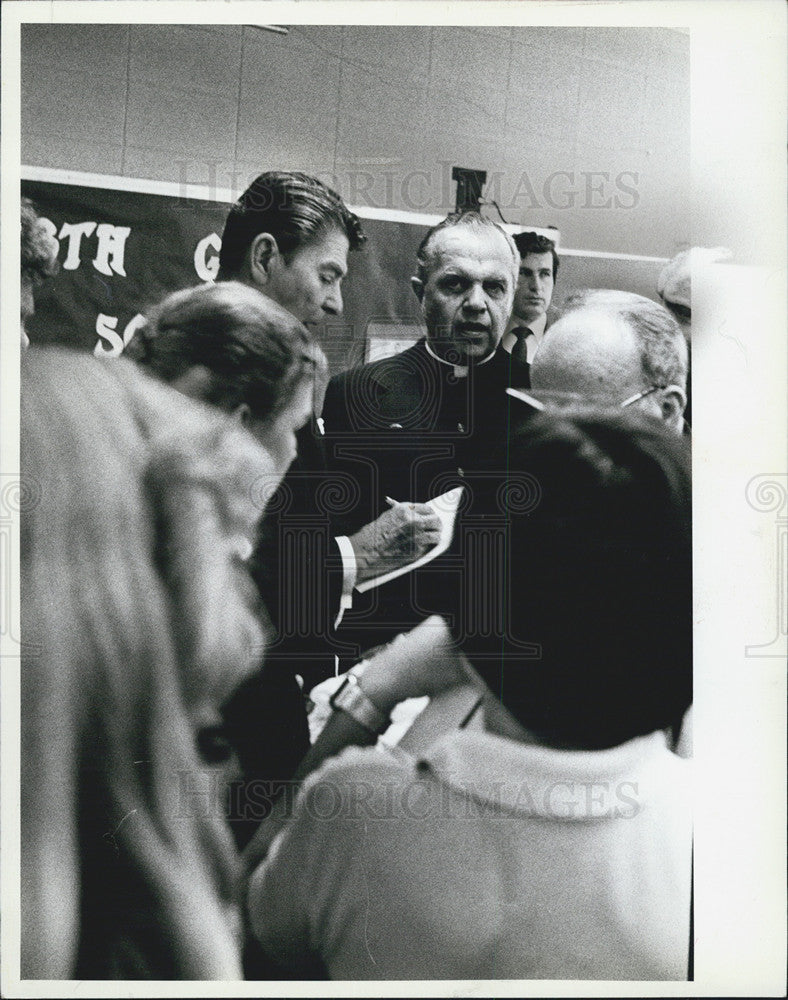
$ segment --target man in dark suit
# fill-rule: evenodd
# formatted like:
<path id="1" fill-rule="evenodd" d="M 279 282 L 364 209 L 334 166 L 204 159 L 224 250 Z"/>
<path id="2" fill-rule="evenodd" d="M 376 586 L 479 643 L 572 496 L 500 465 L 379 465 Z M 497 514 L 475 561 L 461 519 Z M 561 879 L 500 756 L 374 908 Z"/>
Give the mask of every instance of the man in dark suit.
<path id="1" fill-rule="evenodd" d="M 551 302 L 558 271 L 559 261 L 554 242 L 546 237 L 531 231 L 524 231 L 512 237 L 520 255 L 519 274 L 512 312 L 502 342 L 502 349 L 513 356 L 520 365 L 520 371 L 525 373 L 518 384 L 522 388 L 529 388 L 528 375 L 532 361 L 547 329 L 555 317 L 551 309 Z"/>
<path id="2" fill-rule="evenodd" d="M 424 504 L 459 484 L 465 485 L 461 522 L 449 553 L 438 560 L 354 599 L 353 610 L 345 615 L 340 635 L 353 636 L 363 648 L 417 622 L 433 611 L 464 616 L 463 625 L 484 613 L 480 607 L 459 607 L 453 580 L 466 575 L 482 536 L 493 546 L 496 529 L 505 519 L 505 505 L 496 494 L 497 475 L 487 462 L 492 449 L 506 434 L 509 398 L 504 391 L 509 384 L 521 384 L 523 373 L 516 359 L 498 349 L 512 306 L 520 257 L 512 240 L 498 224 L 474 212 L 450 216 L 427 233 L 418 251 L 418 268 L 411 284 L 420 304 L 427 336 L 402 354 L 353 369 L 330 380 L 323 412 L 330 469 L 339 470 L 355 487 L 355 502 L 341 516 L 342 529 L 347 535 L 372 522 L 396 500 L 398 506 Z"/>
<path id="3" fill-rule="evenodd" d="M 247 779 L 287 779 L 309 745 L 304 699 L 296 678 L 299 663 L 324 655 L 298 640 L 305 633 L 303 615 L 320 615 L 323 602 L 314 601 L 307 607 L 292 596 L 300 590 L 315 590 L 304 580 L 301 562 L 291 554 L 292 521 L 311 519 L 313 482 L 325 466 L 315 416 L 297 435 L 298 457 L 268 507 L 250 568 L 271 619 L 274 633 L 269 636 L 264 667 L 237 692 L 224 712 L 229 738 L 239 755 Z M 259 175 L 232 206 L 224 227 L 217 280 L 237 280 L 258 290 L 286 309 L 313 332 L 342 312 L 341 286 L 347 271 L 348 252 L 361 248 L 365 239 L 358 218 L 350 212 L 337 194 L 312 176 L 296 172 L 270 171 Z M 239 795 L 239 801 L 234 807 L 234 832 L 242 842 L 263 814 Z M 318 525 L 308 537 L 312 548 L 321 543 L 326 559 L 333 550 L 327 526 Z M 320 584 L 340 590 L 342 570 L 322 573 Z M 316 410 L 325 379 L 316 378 Z"/>
<path id="4" fill-rule="evenodd" d="M 347 482 L 327 469 L 319 417 L 325 380 L 321 376 L 318 350 L 314 415 L 297 436 L 298 455 L 268 507 L 250 567 L 273 624 L 262 670 L 238 691 L 225 713 L 229 737 L 241 758 L 246 778 L 287 779 L 309 746 L 304 697 L 296 675 L 301 676 L 305 690 L 334 670 L 334 654 L 351 655 L 353 648 L 336 640 L 335 623 L 343 598 L 365 572 L 374 572 L 378 562 L 407 561 L 433 544 L 437 537 L 437 521 L 432 512 L 413 511 L 406 505 L 384 512 L 378 524 L 357 538 L 338 537 L 332 523 L 342 509 L 342 494 Z M 341 286 L 348 270 L 348 253 L 361 248 L 365 239 L 360 222 L 336 193 L 314 177 L 299 172 L 271 171 L 258 175 L 230 210 L 223 232 L 217 280 L 236 280 L 253 287 L 287 310 L 313 332 L 343 311 Z M 265 806 L 239 798 L 233 813 L 250 820 L 250 828 L 262 817 Z M 239 821 L 235 826 L 239 841 L 249 833 Z"/>

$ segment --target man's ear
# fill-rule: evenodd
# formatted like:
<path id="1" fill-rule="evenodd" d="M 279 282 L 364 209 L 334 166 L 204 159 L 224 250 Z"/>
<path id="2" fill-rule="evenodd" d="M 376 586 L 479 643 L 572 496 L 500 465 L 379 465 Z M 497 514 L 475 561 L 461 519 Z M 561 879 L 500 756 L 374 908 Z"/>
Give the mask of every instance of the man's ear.
<path id="1" fill-rule="evenodd" d="M 661 403 L 662 415 L 663 421 L 668 425 L 680 431 L 682 424 L 683 414 L 686 407 L 686 393 L 678 385 L 671 385 L 664 391 Z"/>
<path id="2" fill-rule="evenodd" d="M 254 237 L 250 245 L 248 258 L 250 276 L 255 285 L 264 286 L 270 281 L 272 264 L 281 256 L 276 239 L 270 233 L 264 232 Z"/>
<path id="3" fill-rule="evenodd" d="M 415 276 L 411 276 L 411 286 L 413 291 L 420 303 L 423 301 L 424 289 L 424 284 L 422 280 Z"/>
<path id="4" fill-rule="evenodd" d="M 252 412 L 247 403 L 241 403 L 232 411 L 231 415 L 232 419 L 238 422 L 244 427 L 248 428 L 252 422 Z"/>

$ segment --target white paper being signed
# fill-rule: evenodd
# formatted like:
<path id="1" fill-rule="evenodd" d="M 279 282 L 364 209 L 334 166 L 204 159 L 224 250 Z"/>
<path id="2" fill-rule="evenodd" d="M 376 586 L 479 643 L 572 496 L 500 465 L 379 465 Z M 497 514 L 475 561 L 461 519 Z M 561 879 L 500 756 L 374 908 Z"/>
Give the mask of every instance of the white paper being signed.
<path id="1" fill-rule="evenodd" d="M 427 502 L 427 504 L 439 518 L 441 523 L 440 539 L 436 545 L 425 554 L 412 562 L 360 584 L 355 588 L 362 593 L 388 582 L 423 565 L 428 563 L 447 550 L 452 540 L 456 518 L 464 487 L 459 486 Z"/>

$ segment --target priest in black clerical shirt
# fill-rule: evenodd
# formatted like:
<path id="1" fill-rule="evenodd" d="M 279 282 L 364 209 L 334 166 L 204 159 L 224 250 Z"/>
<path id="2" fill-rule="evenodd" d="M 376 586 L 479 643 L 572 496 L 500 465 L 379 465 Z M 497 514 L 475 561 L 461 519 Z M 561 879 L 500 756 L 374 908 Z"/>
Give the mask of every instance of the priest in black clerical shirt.
<path id="1" fill-rule="evenodd" d="M 499 471 L 490 466 L 490 455 L 506 434 L 509 420 L 507 385 L 523 385 L 528 374 L 515 357 L 498 350 L 512 307 L 521 258 L 512 240 L 498 224 L 476 213 L 450 216 L 426 235 L 418 251 L 418 269 L 411 283 L 421 305 L 426 337 L 401 354 L 353 369 L 331 379 L 323 411 L 329 469 L 341 470 L 354 495 L 354 503 L 344 505 L 343 520 L 335 530 L 349 536 L 393 503 L 424 504 L 459 484 L 465 487 L 460 509 L 462 524 L 448 553 L 423 568 L 366 593 L 362 601 L 357 593 L 343 620 L 342 633 L 357 635 L 362 648 L 416 623 L 429 613 L 466 614 L 458 607 L 458 578 L 470 574 L 479 549 L 493 545 L 505 521 L 505 502 L 496 489 Z M 470 617 L 483 614 L 478 607 Z"/>

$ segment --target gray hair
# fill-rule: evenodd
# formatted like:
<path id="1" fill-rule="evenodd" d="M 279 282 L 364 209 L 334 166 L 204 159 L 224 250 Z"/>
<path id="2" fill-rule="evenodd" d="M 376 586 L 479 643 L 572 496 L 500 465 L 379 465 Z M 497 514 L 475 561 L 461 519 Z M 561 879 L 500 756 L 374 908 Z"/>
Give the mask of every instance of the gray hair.
<path id="1" fill-rule="evenodd" d="M 637 336 L 640 347 L 642 371 L 649 385 L 665 386 L 674 384 L 686 390 L 688 367 L 688 353 L 686 341 L 680 325 L 668 309 L 648 298 L 634 293 L 609 289 L 586 289 L 571 293 L 565 300 L 562 307 L 562 316 L 582 308 L 597 309 L 616 316 L 624 320 Z"/>
<path id="2" fill-rule="evenodd" d="M 457 226 L 468 226 L 479 229 L 493 229 L 499 232 L 504 238 L 511 252 L 514 281 L 516 286 L 520 263 L 520 255 L 513 239 L 499 224 L 475 211 L 452 213 L 429 230 L 422 240 L 417 251 L 417 277 L 424 283 L 432 266 L 433 254 L 431 245 L 435 237 L 440 231 Z"/>

